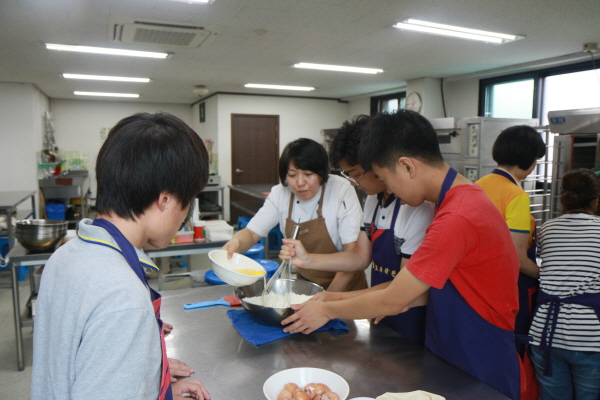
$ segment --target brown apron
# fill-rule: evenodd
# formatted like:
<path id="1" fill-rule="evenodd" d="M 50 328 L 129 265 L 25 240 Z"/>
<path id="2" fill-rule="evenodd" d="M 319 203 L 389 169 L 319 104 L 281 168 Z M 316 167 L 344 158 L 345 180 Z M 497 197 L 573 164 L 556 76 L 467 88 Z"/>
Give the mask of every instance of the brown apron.
<path id="1" fill-rule="evenodd" d="M 331 238 L 328 232 L 325 220 L 322 216 L 322 206 L 325 189 L 325 185 L 323 185 L 317 211 L 317 218 L 306 222 L 301 222 L 297 237 L 302 243 L 307 252 L 317 254 L 330 254 L 338 251 Z M 322 271 L 313 269 L 297 268 L 297 274 L 299 279 L 304 279 L 315 283 L 322 286 L 326 291 L 335 276 L 336 272 Z M 344 291 L 350 291 L 363 289 L 367 287 L 366 277 L 364 271 L 360 270 L 355 272 L 353 277 L 346 287 Z M 291 193 L 288 215 L 285 229 L 286 237 L 290 238 L 297 223 L 291 219 L 294 200 L 294 193 Z"/>

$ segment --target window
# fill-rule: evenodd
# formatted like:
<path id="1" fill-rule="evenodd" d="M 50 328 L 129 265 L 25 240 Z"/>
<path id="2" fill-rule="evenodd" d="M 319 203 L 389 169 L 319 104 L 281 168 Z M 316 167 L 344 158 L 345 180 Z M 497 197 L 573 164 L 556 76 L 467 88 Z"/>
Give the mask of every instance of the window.
<path id="1" fill-rule="evenodd" d="M 548 124 L 547 114 L 549 111 L 577 109 L 584 108 L 600 107 L 600 70 L 590 70 L 559 75 L 549 76 L 544 80 L 544 92 L 542 108 L 544 111 L 541 122 L 544 125 Z"/>
<path id="2" fill-rule="evenodd" d="M 600 107 L 600 98 L 597 94 L 600 90 L 600 72 L 597 68 L 593 59 L 588 62 L 551 68 L 525 73 L 480 80 L 479 111 L 479 116 L 506 118 L 540 118 L 540 125 L 547 125 L 547 111 L 597 107 Z"/>
<path id="3" fill-rule="evenodd" d="M 538 92 L 539 84 L 538 76 L 534 73 L 525 73 L 480 80 L 479 113 L 480 116 L 499 118 L 537 118 L 537 110 L 536 93 Z"/>
<path id="4" fill-rule="evenodd" d="M 528 79 L 490 85 L 487 89 L 485 116 L 497 118 L 531 118 L 533 113 L 534 100 L 533 96 L 534 92 L 534 79 Z"/>
<path id="5" fill-rule="evenodd" d="M 385 112 L 392 113 L 400 109 L 405 108 L 406 92 L 400 92 L 392 94 L 386 95 L 381 96 L 371 97 L 371 115 L 374 115 L 380 112 Z"/>

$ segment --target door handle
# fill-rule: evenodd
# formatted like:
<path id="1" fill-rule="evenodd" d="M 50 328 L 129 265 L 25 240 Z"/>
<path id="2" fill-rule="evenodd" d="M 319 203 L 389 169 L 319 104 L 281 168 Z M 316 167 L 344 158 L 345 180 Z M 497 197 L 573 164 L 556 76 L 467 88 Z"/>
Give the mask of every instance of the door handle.
<path id="1" fill-rule="evenodd" d="M 235 172 L 239 174 L 240 173 L 244 172 L 245 171 L 238 168 L 236 168 Z"/>

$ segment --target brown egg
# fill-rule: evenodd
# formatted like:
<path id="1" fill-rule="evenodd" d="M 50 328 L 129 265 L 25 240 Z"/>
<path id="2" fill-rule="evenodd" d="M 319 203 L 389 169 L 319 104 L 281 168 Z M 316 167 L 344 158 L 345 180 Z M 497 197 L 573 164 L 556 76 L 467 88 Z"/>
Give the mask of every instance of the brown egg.
<path id="1" fill-rule="evenodd" d="M 340 397 L 334 392 L 327 392 L 321 396 L 321 400 L 340 400 Z"/>
<path id="2" fill-rule="evenodd" d="M 284 385 L 284 389 L 288 390 L 291 394 L 292 393 L 297 389 L 298 389 L 298 385 L 297 385 L 294 383 L 289 383 Z"/>
<path id="3" fill-rule="evenodd" d="M 327 385 L 320 383 L 315 385 L 315 391 L 316 395 L 321 395 L 331 390 L 329 388 Z"/>
<path id="4" fill-rule="evenodd" d="M 292 393 L 289 391 L 285 389 L 281 391 L 277 398 L 277 400 L 284 400 L 288 398 L 292 398 Z"/>
<path id="5" fill-rule="evenodd" d="M 313 400 L 322 400 L 322 399 L 321 395 L 316 395 Z"/>
<path id="6" fill-rule="evenodd" d="M 297 390 L 293 395 L 293 399 L 296 400 L 312 400 L 307 393 L 301 390 Z"/>
<path id="7" fill-rule="evenodd" d="M 316 385 L 318 385 L 314 383 L 310 383 L 304 386 L 304 391 L 307 393 L 311 400 L 313 400 L 316 395 Z"/>

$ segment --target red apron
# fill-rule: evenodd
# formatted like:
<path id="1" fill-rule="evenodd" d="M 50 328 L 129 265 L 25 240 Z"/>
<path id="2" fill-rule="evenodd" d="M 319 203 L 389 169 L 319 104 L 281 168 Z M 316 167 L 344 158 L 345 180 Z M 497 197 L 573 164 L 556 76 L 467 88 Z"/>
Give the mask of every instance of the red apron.
<path id="1" fill-rule="evenodd" d="M 93 225 L 104 228 L 113 238 L 121 250 L 119 250 L 111 246 L 106 246 L 120 252 L 125 258 L 132 269 L 149 290 L 151 299 L 155 314 L 159 331 L 161 341 L 162 357 L 161 380 L 158 400 L 173 400 L 171 385 L 171 380 L 163 329 L 163 323 L 160 317 L 161 295 L 150 287 L 148 285 L 144 271 L 137 256 L 137 254 L 133 246 L 113 224 L 103 219 L 95 219 Z M 89 241 L 91 243 L 103 245 L 101 242 Z"/>

